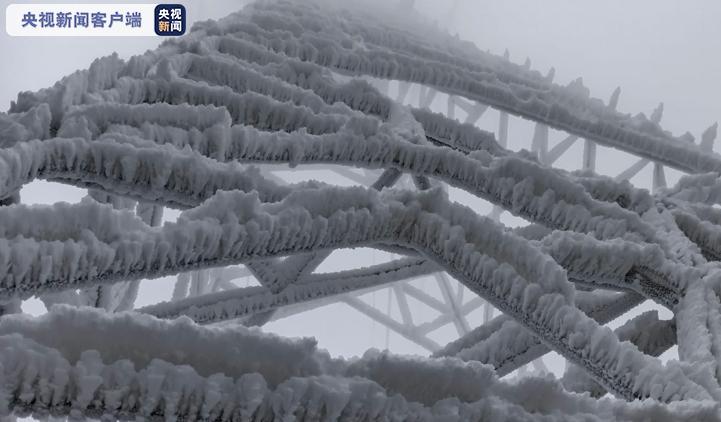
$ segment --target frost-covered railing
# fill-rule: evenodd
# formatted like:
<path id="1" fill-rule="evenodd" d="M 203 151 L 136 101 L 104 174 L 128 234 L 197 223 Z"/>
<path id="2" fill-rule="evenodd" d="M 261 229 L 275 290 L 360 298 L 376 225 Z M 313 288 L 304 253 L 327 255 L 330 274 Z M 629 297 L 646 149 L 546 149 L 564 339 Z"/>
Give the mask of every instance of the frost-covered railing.
<path id="1" fill-rule="evenodd" d="M 591 97 L 578 81 L 564 88 L 534 71 L 480 51 L 386 5 L 373 12 L 335 2 L 263 1 L 217 22 L 201 22 L 188 36 L 126 61 L 110 56 L 38 93 L 21 93 L 8 114 L 0 115 L 0 267 L 0 377 L 0 413 L 80 417 L 227 420 L 268 420 L 293 415 L 304 420 L 372 420 L 390 418 L 471 420 L 513 414 L 516 420 L 634 419 L 719 420 L 719 366 L 721 215 L 712 205 L 721 199 L 719 173 L 721 157 L 711 151 L 716 127 L 706 130 L 699 146 L 661 130 L 660 109 L 649 118 L 616 112 L 617 91 L 608 105 Z M 374 352 L 353 360 L 333 359 L 308 340 L 286 340 L 222 321 L 260 326 L 282 312 L 340 299 L 435 353 L 429 358 L 409 358 Z M 350 174 L 368 187 L 341 188 L 320 182 L 284 184 L 254 165 L 332 165 L 365 170 Z M 82 203 L 33 208 L 20 204 L 19 189 L 39 178 L 89 189 Z M 389 262 L 335 273 L 313 272 L 334 249 L 366 246 L 401 256 Z M 502 209 L 528 220 L 531 225 L 513 230 L 447 198 L 444 185 L 457 187 Z M 552 350 L 571 363 L 561 381 L 530 377 L 514 385 L 498 379 Z M 615 179 L 594 174 L 595 142 L 635 154 L 641 161 Z M 172 301 L 135 309 L 139 280 L 178 274 Z M 399 324 L 350 294 L 391 285 L 398 296 L 403 322 Z M 530 153 L 506 149 L 508 112 L 537 122 Z M 603 326 L 646 300 L 652 300 L 674 312 L 674 320 L 660 321 L 655 313 L 641 314 L 614 332 Z M 570 173 L 549 166 L 575 141 L 585 139 L 584 172 Z M 19 300 L 35 296 L 58 306 L 39 319 L 16 314 Z M 436 321 L 414 324 L 404 295 L 414 297 L 443 313 Z M 483 299 L 504 313 L 471 330 L 464 316 Z M 650 161 L 655 163 L 653 196 L 625 179 Z M 502 111 L 498 137 L 472 125 L 489 106 Z M 402 281 L 434 274 L 445 298 L 443 302 Z M 462 337 L 447 345 L 438 345 L 425 334 L 446 323 L 453 323 Z M 697 175 L 684 177 L 675 188 L 664 188 L 663 164 Z M 446 276 L 454 278 L 479 298 L 462 306 Z M 419 109 L 401 105 L 411 83 L 421 85 Z M 447 116 L 428 110 L 438 93 L 449 96 Z M 570 136 L 549 151 L 548 127 L 564 130 Z M 377 88 L 390 79 L 400 81 L 397 102 Z M 656 356 L 677 344 L 681 360 L 662 364 Z M 161 224 L 164 207 L 182 210 L 177 222 Z M 251 274 L 260 285 L 240 289 L 230 281 Z M 416 188 L 393 188 L 404 174 L 410 175 Z M 466 110 L 466 124 L 453 120 L 456 106 Z M 608 393 L 632 402 L 593 398 Z M 372 83 L 347 76 L 370 77 Z"/>

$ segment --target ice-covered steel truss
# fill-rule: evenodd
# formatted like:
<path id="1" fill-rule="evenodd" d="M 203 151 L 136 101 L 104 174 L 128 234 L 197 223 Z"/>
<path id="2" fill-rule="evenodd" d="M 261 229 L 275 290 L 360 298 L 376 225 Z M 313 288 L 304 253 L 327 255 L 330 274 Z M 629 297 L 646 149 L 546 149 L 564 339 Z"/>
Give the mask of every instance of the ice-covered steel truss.
<path id="1" fill-rule="evenodd" d="M 616 112 L 619 90 L 606 102 L 591 97 L 580 80 L 563 87 L 530 68 L 490 54 L 445 33 L 408 10 L 381 4 L 370 8 L 333 0 L 256 2 L 221 21 L 198 23 L 187 36 L 125 61 L 111 55 L 39 92 L 22 92 L 7 114 L 0 115 L 0 371 L 0 415 L 206 420 L 276 420 L 293 415 L 299 420 L 718 420 L 721 397 L 721 268 L 721 210 L 721 157 L 712 151 L 717 126 L 706 129 L 697 145 L 691 135 L 675 137 L 660 127 L 662 107 L 649 117 Z M 433 353 L 425 359 L 372 351 L 357 359 L 332 358 L 310 339 L 290 340 L 246 328 L 339 300 Z M 88 197 L 79 203 L 33 208 L 20 203 L 19 189 L 38 178 L 88 189 Z M 391 261 L 351 270 L 321 273 L 315 270 L 335 249 L 367 247 L 391 254 Z M 555 350 L 570 363 L 561 381 L 532 375 L 512 384 L 499 378 Z M 328 168 L 361 186 L 341 187 L 322 182 L 285 183 L 276 173 L 282 167 Z M 140 280 L 178 275 L 171 301 L 140 308 L 134 306 Z M 637 155 L 638 162 L 614 178 L 596 174 L 596 144 Z M 510 115 L 536 122 L 529 151 L 513 152 L 507 148 Z M 647 311 L 613 331 L 603 325 L 649 299 L 675 313 L 671 321 Z M 382 288 L 392 290 L 400 320 L 365 302 L 358 295 Z M 570 173 L 552 166 L 576 142 L 583 142 L 582 170 Z M 492 203 L 491 216 L 448 199 L 448 186 Z M 53 308 L 40 318 L 18 314 L 21 300 L 36 296 Z M 653 164 L 653 192 L 634 187 L 627 179 Z M 427 333 L 451 323 L 460 337 L 449 344 L 437 344 Z M 410 297 L 440 314 L 431 321 L 417 322 L 408 304 Z M 491 108 L 500 114 L 495 135 L 474 125 Z M 530 222 L 513 230 L 498 222 L 503 210 Z M 441 295 L 432 295 L 409 281 L 432 276 Z M 664 167 L 687 173 L 675 187 L 666 187 Z M 484 324 L 472 328 L 465 315 L 485 305 Z M 664 364 L 656 357 L 677 344 L 680 360 Z M 183 210 L 176 221 L 162 224 L 164 208 Z M 251 275 L 260 285 L 240 288 L 232 280 Z M 447 114 L 432 113 L 430 105 L 447 100 Z M 550 128 L 568 135 L 552 146 Z M 410 91 L 419 93 L 417 105 L 403 105 Z"/>

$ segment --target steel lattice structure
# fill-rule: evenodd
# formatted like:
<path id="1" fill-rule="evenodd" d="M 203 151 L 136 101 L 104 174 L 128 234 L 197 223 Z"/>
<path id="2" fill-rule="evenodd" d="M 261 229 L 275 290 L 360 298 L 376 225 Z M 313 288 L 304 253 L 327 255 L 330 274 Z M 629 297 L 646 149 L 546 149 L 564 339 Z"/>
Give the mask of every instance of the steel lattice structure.
<path id="1" fill-rule="evenodd" d="M 719 356 L 721 271 L 718 266 L 721 213 L 712 206 L 721 200 L 721 156 L 712 152 L 717 126 L 705 130 L 698 145 L 689 136 L 675 137 L 660 127 L 662 107 L 648 118 L 617 113 L 618 90 L 607 103 L 591 97 L 580 80 L 564 87 L 553 83 L 553 78 L 480 50 L 428 25 L 422 18 L 380 4 L 375 12 L 335 1 L 259 1 L 222 20 L 197 24 L 189 35 L 126 61 L 111 55 L 37 93 L 21 93 L 0 122 L 0 299 L 4 300 L 0 328 L 0 414 L 196 420 L 271 420 L 293 416 L 300 420 L 643 420 L 718 420 L 721 397 Z M 290 340 L 245 328 L 339 299 L 433 353 L 425 360 L 372 351 L 357 359 L 332 358 L 310 339 Z M 88 197 L 80 203 L 31 208 L 20 203 L 19 189 L 38 178 L 88 189 Z M 392 261 L 347 271 L 320 273 L 314 271 L 335 249 L 367 247 L 393 254 Z M 275 173 L 280 165 L 326 167 L 364 186 L 340 187 L 320 182 L 284 183 Z M 531 376 L 515 384 L 499 379 L 553 350 L 571 362 L 562 380 Z M 177 275 L 172 301 L 135 309 L 140 280 Z M 639 161 L 614 178 L 595 174 L 597 143 L 634 154 Z M 529 152 L 506 149 L 511 115 L 536 122 Z M 602 326 L 649 299 L 675 313 L 671 321 L 648 311 L 614 331 Z M 400 312 L 400 322 L 357 297 L 379 287 L 392 290 Z M 448 199 L 448 185 L 493 203 L 490 218 Z M 582 170 L 570 173 L 552 166 L 576 141 L 584 143 Z M 21 300 L 34 296 L 58 306 L 39 319 L 16 314 Z M 410 297 L 439 312 L 437 319 L 418 324 L 407 304 Z M 627 179 L 653 164 L 653 193 L 632 186 Z M 427 333 L 451 323 L 460 338 L 439 346 Z M 474 125 L 489 108 L 500 112 L 496 135 Z M 435 298 L 408 281 L 431 275 L 442 295 Z M 511 230 L 498 222 L 503 210 L 527 220 L 529 225 Z M 665 187 L 665 166 L 688 173 L 674 188 Z M 464 316 L 486 305 L 485 323 L 473 329 Z M 655 357 L 677 344 L 681 361 L 663 364 Z M 182 210 L 177 222 L 161 224 L 165 207 Z M 260 285 L 240 288 L 231 281 L 251 274 Z M 419 94 L 417 107 L 402 105 L 412 87 Z M 433 113 L 428 107 L 447 98 L 447 113 Z M 549 128 L 569 135 L 551 147 Z M 394 186 L 407 174 L 413 185 Z M 458 108 L 465 113 L 465 124 L 455 120 Z M 392 100 L 388 81 L 398 87 Z M 618 399 L 598 399 L 608 392 Z"/>

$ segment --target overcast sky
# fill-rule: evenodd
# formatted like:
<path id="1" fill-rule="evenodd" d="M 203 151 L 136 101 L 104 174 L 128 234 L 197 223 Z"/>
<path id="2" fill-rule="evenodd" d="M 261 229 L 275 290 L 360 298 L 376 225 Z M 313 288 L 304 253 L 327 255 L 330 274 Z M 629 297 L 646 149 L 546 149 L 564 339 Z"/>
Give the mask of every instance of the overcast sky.
<path id="1" fill-rule="evenodd" d="M 522 63 L 529 56 L 533 67 L 545 73 L 552 65 L 556 70 L 556 81 L 565 84 L 581 75 L 594 96 L 606 99 L 617 86 L 623 87 L 618 109 L 624 112 L 649 114 L 661 102 L 665 103 L 663 126 L 678 135 L 688 131 L 698 138 L 704 129 L 721 117 L 721 1 L 715 0 L 610 0 L 598 1 L 560 0 L 460 0 L 452 22 L 452 30 L 482 48 L 501 55 L 507 47 L 513 61 Z M 117 51 L 123 59 L 159 44 L 159 38 L 11 38 L 3 31 L 0 35 L 0 110 L 5 110 L 20 90 L 35 90 L 49 86 L 66 74 L 88 66 L 94 58 Z M 356 355 L 369 346 L 382 347 L 386 344 L 384 330 L 358 314 L 344 313 L 342 317 L 335 317 L 343 305 L 336 305 L 332 311 L 318 312 L 273 324 L 270 328 L 287 335 L 317 336 L 321 345 L 335 354 Z M 237 9 L 241 2 L 225 0 L 183 1 L 192 20 L 217 18 Z M 51 203 L 57 200 L 75 201 L 81 192 L 40 183 L 25 190 L 24 201 Z M 635 158 L 600 149 L 598 171 L 615 174 Z M 444 21 L 453 0 L 416 0 L 416 7 L 429 16 L 440 17 Z M 529 145 L 529 126 L 522 123 L 511 123 L 511 143 Z M 391 337 L 391 347 L 400 352 L 421 351 L 401 338 Z M 580 143 L 561 165 L 578 168 Z M 650 181 L 650 167 L 634 181 L 646 188 Z M 352 266 L 354 256 L 346 254 L 337 265 Z M 1 21 L 4 26 L 4 9 L 11 1 L 0 0 Z M 343 337 L 353 326 L 353 338 Z M 672 171 L 668 181 L 676 181 Z"/>

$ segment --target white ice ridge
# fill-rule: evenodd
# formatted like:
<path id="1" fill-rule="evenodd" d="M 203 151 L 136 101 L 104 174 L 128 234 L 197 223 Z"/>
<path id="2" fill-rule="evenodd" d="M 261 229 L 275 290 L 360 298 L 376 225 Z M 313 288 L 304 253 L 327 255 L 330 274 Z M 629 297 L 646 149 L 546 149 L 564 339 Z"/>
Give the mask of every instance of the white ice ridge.
<path id="1" fill-rule="evenodd" d="M 418 83 L 451 94 L 462 96 L 600 143 L 628 151 L 685 171 L 721 171 L 721 157 L 689 144 L 686 137 L 674 137 L 644 115 L 630 116 L 613 111 L 600 100 L 589 97 L 588 91 L 579 80 L 566 87 L 556 85 L 536 72 L 500 63 L 500 59 L 456 43 L 454 51 L 466 50 L 461 59 L 449 53 L 445 47 L 454 42 L 449 36 L 430 30 L 440 40 L 432 43 L 416 28 L 411 35 L 393 28 L 387 19 L 379 19 L 349 4 L 354 13 L 349 17 L 332 7 L 312 8 L 301 2 L 289 2 L 281 7 L 251 6 L 249 12 L 195 27 L 197 38 L 190 37 L 176 43 L 186 51 L 213 50 L 261 64 L 277 63 L 279 54 L 318 64 L 343 74 L 360 75 Z M 311 31 L 297 31 L 309 25 L 313 26 Z"/>
<path id="2" fill-rule="evenodd" d="M 634 420 L 644 414 L 654 414 L 657 420 L 689 421 L 712 420 L 716 404 L 709 401 L 676 402 L 669 406 L 653 401 L 626 403 L 608 399 L 600 400 L 564 392 L 557 381 L 549 379 L 531 379 L 512 384 L 499 380 L 491 367 L 450 358 L 432 359 L 409 358 L 373 351 L 353 360 L 333 359 L 310 339 L 288 340 L 241 327 L 201 328 L 184 319 L 169 322 L 127 313 L 111 315 L 97 310 L 56 307 L 43 317 L 9 316 L 0 320 L 0 374 L 4 378 L 0 390 L 0 414 L 7 414 L 10 410 L 39 417 L 56 416 L 158 420 L 278 420 L 292 417 L 304 420 L 418 420 L 481 421 L 486 419 L 516 421 Z M 141 337 L 147 340 L 142 351 L 132 340 Z"/>
<path id="3" fill-rule="evenodd" d="M 201 206 L 184 212 L 177 223 L 153 230 L 132 215 L 86 201 L 78 206 L 58 205 L 51 208 L 29 208 L 14 206 L 2 210 L 0 230 L 5 238 L 0 245 L 0 266 L 7 275 L 0 282 L 6 296 L 26 295 L 39 288 L 58 290 L 88 286 L 126 279 L 151 278 L 190 269 L 244 263 L 249 260 L 333 248 L 388 243 L 414 248 L 533 332 L 546 344 L 566 357 L 585 366 L 600 384 L 623 397 L 650 397 L 667 400 L 673 397 L 707 397 L 706 393 L 677 370 L 665 369 L 656 361 L 648 359 L 632 347 L 627 347 L 573 306 L 573 288 L 558 264 L 523 239 L 506 232 L 492 220 L 478 216 L 469 209 L 447 202 L 437 190 L 418 194 L 401 191 L 378 193 L 362 188 L 298 189 L 278 203 L 261 203 L 256 193 L 220 192 Z M 674 390 L 653 390 L 654 383 L 666 377 L 679 384 Z"/>
<path id="4" fill-rule="evenodd" d="M 36 93 L 22 92 L 7 114 L 0 114 L 0 417 L 22 413 L 111 419 L 218 420 L 592 420 L 721 420 L 721 266 L 721 211 L 721 157 L 712 152 L 716 126 L 707 129 L 697 147 L 688 136 L 674 137 L 658 125 L 662 107 L 649 118 L 615 112 L 618 90 L 608 105 L 591 97 L 580 80 L 568 86 L 445 34 L 414 14 L 399 17 L 394 7 L 359 8 L 351 2 L 324 0 L 273 0 L 258 2 L 222 20 L 197 24 L 189 35 L 126 61 L 110 55 Z M 310 340 L 287 340 L 237 325 L 264 325 L 273 313 L 442 271 L 504 313 L 447 345 L 432 345 L 433 357 L 404 357 L 372 351 L 357 359 L 333 359 Z M 676 187 L 649 192 L 590 171 L 571 173 L 550 167 L 534 153 L 508 151 L 488 132 L 423 108 L 402 107 L 365 81 L 348 76 L 411 82 L 526 118 L 544 125 L 688 172 Z M 260 166 L 335 165 L 382 173 L 370 187 L 341 188 L 315 181 L 286 185 L 275 182 Z M 89 189 L 89 195 L 79 204 L 24 206 L 17 192 L 37 178 Z M 403 255 L 387 263 L 319 275 L 313 271 L 336 248 L 370 247 Z M 456 187 L 532 223 L 514 231 L 448 199 L 441 184 Z M 553 350 L 571 362 L 562 381 L 533 376 L 513 384 L 498 379 Z M 139 279 L 179 275 L 171 301 L 134 309 Z M 667 322 L 648 312 L 614 331 L 602 326 L 648 299 L 675 313 Z M 56 307 L 38 320 L 17 315 L 20 300 L 36 295 Z M 256 277 L 261 286 L 240 288 L 229 282 L 240 273 Z M 656 356 L 677 344 L 681 362 L 661 363 Z M 177 222 L 160 225 L 164 207 L 182 210 Z M 392 188 L 404 173 L 411 176 L 418 191 Z M 609 391 L 617 398 L 597 399 Z"/>

